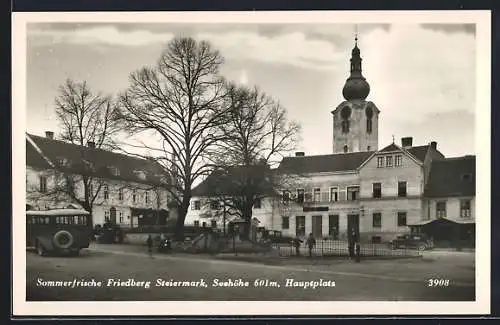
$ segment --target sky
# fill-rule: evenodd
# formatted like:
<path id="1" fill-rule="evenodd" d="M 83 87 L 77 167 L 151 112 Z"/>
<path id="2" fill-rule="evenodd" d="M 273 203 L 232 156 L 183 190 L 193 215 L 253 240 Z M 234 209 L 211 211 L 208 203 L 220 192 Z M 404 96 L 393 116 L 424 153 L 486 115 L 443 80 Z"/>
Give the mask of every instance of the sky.
<path id="1" fill-rule="evenodd" d="M 342 88 L 349 75 L 349 60 L 356 30 L 363 63 L 363 74 L 369 83 L 371 90 L 367 100 L 374 102 L 381 112 L 379 118 L 379 150 L 395 140 L 398 145 L 401 137 L 412 136 L 414 146 L 436 141 L 441 152 L 447 157 L 475 154 L 476 68 L 475 24 L 328 24 L 194 24 L 172 23 L 155 24 L 139 23 L 30 23 L 27 30 L 27 132 L 42 136 L 47 129 L 58 133 L 54 102 L 58 87 L 68 78 L 87 82 L 94 91 L 114 95 L 126 89 L 130 73 L 145 66 L 154 66 L 167 42 L 177 36 L 188 36 L 209 41 L 226 58 L 220 72 L 227 78 L 250 86 L 255 85 L 278 101 L 287 109 L 290 119 L 297 121 L 302 125 L 301 140 L 296 150 L 311 155 L 332 153 L 332 111 L 343 101 Z"/>

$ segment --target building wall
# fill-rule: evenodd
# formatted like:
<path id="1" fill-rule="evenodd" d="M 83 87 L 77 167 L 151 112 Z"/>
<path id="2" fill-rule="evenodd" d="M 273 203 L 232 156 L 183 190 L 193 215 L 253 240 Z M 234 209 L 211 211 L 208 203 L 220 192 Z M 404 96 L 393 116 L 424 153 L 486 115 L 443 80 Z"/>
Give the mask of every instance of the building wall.
<path id="1" fill-rule="evenodd" d="M 475 220 L 475 197 L 447 197 L 443 198 L 433 198 L 426 200 L 425 204 L 426 216 L 428 219 L 433 220 L 437 218 L 436 211 L 436 203 L 442 201 L 446 202 L 446 218 L 453 220 Z M 460 202 L 465 199 L 471 200 L 471 218 L 465 218 L 461 217 L 460 210 Z"/>
<path id="2" fill-rule="evenodd" d="M 348 151 L 351 152 L 378 150 L 378 112 L 373 103 L 365 101 L 355 100 L 357 101 L 347 101 L 341 104 L 333 113 L 333 153 L 340 153 L 344 152 L 344 145 L 348 144 Z M 342 108 L 348 105 L 351 109 L 351 115 L 349 119 L 349 133 L 342 133 L 342 118 L 341 116 Z M 372 129 L 372 133 L 367 133 L 366 123 L 367 119 L 365 111 L 368 106 L 373 106 Z M 367 146 L 370 146 L 370 150 L 368 150 Z"/>
<path id="3" fill-rule="evenodd" d="M 130 182 L 111 180 L 96 180 L 93 185 L 94 189 L 94 193 L 98 191 L 99 186 L 98 182 L 102 182 L 102 186 L 99 191 L 93 205 L 93 224 L 104 224 L 107 211 L 108 213 L 113 206 L 116 210 L 116 222 L 122 226 L 127 226 L 131 225 L 131 208 L 168 209 L 167 205 L 169 194 L 166 190 L 145 184 Z M 46 209 L 63 208 L 71 204 L 78 205 L 66 195 L 47 195 L 39 192 L 40 185 L 40 175 L 47 176 L 47 190 L 49 194 L 54 188 L 61 177 L 52 170 L 44 170 L 27 166 L 26 177 L 26 187 L 27 191 L 26 195 L 27 203 L 31 205 L 36 209 L 42 210 Z M 76 190 L 79 196 L 83 198 L 83 186 L 81 183 Z M 108 198 L 104 197 L 104 186 L 108 185 Z M 123 192 L 123 196 L 120 201 L 119 192 L 121 188 Z M 148 202 L 146 203 L 145 196 L 148 191 Z M 136 197 L 134 202 L 133 196 L 135 188 Z"/>

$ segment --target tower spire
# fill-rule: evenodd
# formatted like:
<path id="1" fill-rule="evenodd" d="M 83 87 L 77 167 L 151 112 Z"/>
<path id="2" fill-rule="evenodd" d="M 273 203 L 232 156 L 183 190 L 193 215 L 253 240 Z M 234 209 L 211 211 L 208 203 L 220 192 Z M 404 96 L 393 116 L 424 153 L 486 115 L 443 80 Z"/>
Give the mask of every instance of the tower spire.
<path id="1" fill-rule="evenodd" d="M 365 100 L 368 95 L 370 90 L 370 88 L 368 83 L 365 79 L 362 74 L 362 60 L 358 46 L 358 27 L 359 26 L 355 25 L 355 44 L 351 54 L 350 63 L 350 75 L 345 84 L 343 90 L 343 95 L 346 100 L 357 99 Z"/>

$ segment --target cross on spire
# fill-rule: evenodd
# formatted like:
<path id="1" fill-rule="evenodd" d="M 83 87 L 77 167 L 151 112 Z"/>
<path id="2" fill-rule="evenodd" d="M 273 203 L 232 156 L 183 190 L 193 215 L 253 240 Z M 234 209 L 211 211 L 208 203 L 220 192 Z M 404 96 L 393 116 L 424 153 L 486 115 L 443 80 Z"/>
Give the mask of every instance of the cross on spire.
<path id="1" fill-rule="evenodd" d="M 355 24 L 355 44 L 357 47 L 358 35 L 358 26 L 359 25 Z"/>
<path id="2" fill-rule="evenodd" d="M 392 135 L 392 142 L 394 145 L 395 141 L 395 137 L 396 136 Z"/>

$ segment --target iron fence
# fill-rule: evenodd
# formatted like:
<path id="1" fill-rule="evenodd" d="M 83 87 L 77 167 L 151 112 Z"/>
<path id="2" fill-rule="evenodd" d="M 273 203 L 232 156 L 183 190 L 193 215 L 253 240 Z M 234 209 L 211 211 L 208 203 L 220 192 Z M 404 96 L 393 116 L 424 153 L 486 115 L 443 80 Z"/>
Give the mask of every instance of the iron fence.
<path id="1" fill-rule="evenodd" d="M 422 251 L 417 249 L 404 248 L 400 249 L 393 249 L 390 244 L 384 243 L 360 243 L 360 256 L 365 257 L 416 257 L 422 255 Z M 335 240 L 317 240 L 316 245 L 312 248 L 311 253 L 312 256 L 321 257 L 334 257 L 349 256 L 349 247 L 347 241 Z M 309 256 L 309 249 L 305 243 L 301 244 L 297 255 L 297 249 L 292 244 L 276 243 L 271 244 L 272 249 L 276 251 L 279 256 L 286 257 L 290 257 L 299 255 L 304 256 Z"/>

